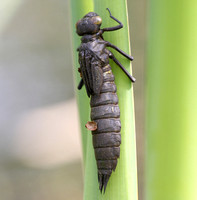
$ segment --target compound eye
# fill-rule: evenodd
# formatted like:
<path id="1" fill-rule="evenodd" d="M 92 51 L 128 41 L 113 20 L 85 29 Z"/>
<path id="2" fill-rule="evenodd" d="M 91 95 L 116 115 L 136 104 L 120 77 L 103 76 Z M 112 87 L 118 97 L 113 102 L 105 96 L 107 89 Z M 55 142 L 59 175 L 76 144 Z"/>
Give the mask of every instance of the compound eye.
<path id="1" fill-rule="evenodd" d="M 93 17 L 92 18 L 94 24 L 98 24 L 98 25 L 102 23 L 102 21 L 101 17 L 97 16 Z"/>

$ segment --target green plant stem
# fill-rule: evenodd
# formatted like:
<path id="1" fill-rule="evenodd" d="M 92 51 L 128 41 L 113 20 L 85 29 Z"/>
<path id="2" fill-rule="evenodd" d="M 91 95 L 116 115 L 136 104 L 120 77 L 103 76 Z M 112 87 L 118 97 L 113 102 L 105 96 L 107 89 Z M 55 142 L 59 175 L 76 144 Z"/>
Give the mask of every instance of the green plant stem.
<path id="1" fill-rule="evenodd" d="M 115 63 L 110 62 L 115 78 L 115 82 L 117 86 L 117 92 L 119 99 L 119 105 L 121 113 L 121 123 L 122 127 L 121 131 L 122 143 L 120 147 L 120 157 L 115 172 L 113 172 L 109 180 L 105 194 L 101 194 L 99 190 L 96 162 L 92 142 L 91 133 L 86 131 L 82 130 L 82 134 L 88 134 L 88 137 L 83 140 L 85 162 L 85 173 L 84 180 L 85 184 L 84 189 L 84 200 L 121 200 L 119 199 L 127 200 L 137 200 L 137 172 L 136 155 L 135 132 L 134 106 L 133 99 L 133 88 L 131 82 L 127 77 Z M 130 54 L 128 27 L 127 6 L 125 0 L 116 0 L 112 1 L 106 0 L 94 0 L 94 11 L 98 13 L 103 20 L 102 27 L 110 27 L 118 24 L 109 17 L 109 14 L 106 8 L 110 8 L 112 15 L 119 19 L 124 24 L 124 28 L 115 32 L 104 33 L 104 38 L 115 45 L 116 45 L 124 51 Z M 131 62 L 116 52 L 112 50 L 114 54 L 127 70 L 131 73 Z M 85 125 L 89 118 L 89 112 L 88 115 L 80 115 L 82 127 Z M 84 14 L 79 17 L 76 21 L 92 10 L 86 8 Z M 88 98 L 81 99 L 80 97 L 78 104 L 80 104 Z M 72 12 L 78 12 L 78 10 L 72 7 Z M 75 5 L 78 1 L 72 0 L 72 4 Z M 86 95 L 84 90 L 79 92 Z M 79 107 L 80 114 L 82 108 Z M 89 2 L 88 0 L 83 2 Z M 79 36 L 73 36 L 74 38 Z"/>
<path id="2" fill-rule="evenodd" d="M 146 178 L 146 200 L 192 200 L 197 199 L 196 187 L 197 183 L 197 172 L 196 168 L 197 164 L 197 132 L 196 134 L 197 126 L 197 77 L 197 58 L 196 54 L 197 50 L 197 1 L 174 0 L 176 1 L 167 0 L 163 1 L 151 0 L 149 12 L 150 16 L 148 44 L 148 58 L 147 81 L 147 135 Z"/>

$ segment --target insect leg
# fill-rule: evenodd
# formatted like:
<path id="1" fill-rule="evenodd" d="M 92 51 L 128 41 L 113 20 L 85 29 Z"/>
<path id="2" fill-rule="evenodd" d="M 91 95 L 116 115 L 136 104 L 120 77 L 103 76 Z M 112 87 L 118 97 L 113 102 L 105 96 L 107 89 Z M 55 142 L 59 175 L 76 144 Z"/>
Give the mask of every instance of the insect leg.
<path id="1" fill-rule="evenodd" d="M 129 74 L 129 73 L 123 66 L 115 57 L 110 51 L 109 58 L 110 58 L 119 66 L 128 77 L 132 82 L 135 82 L 136 80 L 134 77 Z"/>
<path id="2" fill-rule="evenodd" d="M 82 78 L 81 81 L 79 83 L 77 88 L 79 89 L 77 90 L 81 90 L 84 84 L 84 82 Z"/>
<path id="3" fill-rule="evenodd" d="M 123 28 L 123 25 L 119 20 L 112 16 L 111 12 L 110 12 L 109 8 L 106 9 L 109 11 L 110 17 L 114 20 L 119 23 L 119 25 L 112 27 L 105 28 L 101 29 L 102 32 L 107 31 L 113 31 Z"/>
<path id="4" fill-rule="evenodd" d="M 114 49 L 127 58 L 132 61 L 133 59 L 133 57 L 127 54 L 116 46 L 114 45 L 109 42 L 106 43 L 107 47 L 110 47 Z"/>

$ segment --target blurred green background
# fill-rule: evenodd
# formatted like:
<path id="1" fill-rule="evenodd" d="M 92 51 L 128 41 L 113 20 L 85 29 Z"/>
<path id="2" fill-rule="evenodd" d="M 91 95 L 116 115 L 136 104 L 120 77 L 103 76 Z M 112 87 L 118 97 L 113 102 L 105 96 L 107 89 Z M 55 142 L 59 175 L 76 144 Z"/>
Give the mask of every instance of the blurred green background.
<path id="1" fill-rule="evenodd" d="M 0 87 L 1 94 L 0 97 L 0 169 L 0 188 L 1 200 L 40 200 L 52 200 L 56 199 L 61 200 L 65 199 L 74 200 L 82 199 L 83 193 L 83 187 L 81 157 L 81 149 L 77 110 L 74 95 L 74 89 L 72 76 L 72 55 L 70 29 L 70 6 L 68 0 L 45 0 L 41 1 L 35 0 L 1 0 L 0 5 Z M 134 56 L 133 67 L 133 73 L 137 81 L 134 86 L 137 139 L 139 194 L 139 200 L 143 199 L 144 134 L 144 62 L 146 1 L 142 0 L 136 1 L 132 0 L 128 2 L 128 9 L 131 39 L 132 55 Z M 79 67 L 75 65 L 75 70 Z"/>

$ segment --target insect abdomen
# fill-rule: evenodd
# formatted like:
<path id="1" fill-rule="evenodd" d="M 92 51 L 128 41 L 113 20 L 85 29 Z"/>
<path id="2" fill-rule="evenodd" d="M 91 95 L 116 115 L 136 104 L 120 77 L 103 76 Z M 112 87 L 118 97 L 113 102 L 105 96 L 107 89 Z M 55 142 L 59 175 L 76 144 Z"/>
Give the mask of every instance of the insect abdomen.
<path id="1" fill-rule="evenodd" d="M 95 156 L 97 161 L 98 173 L 98 177 L 100 185 L 99 187 L 101 191 L 106 188 L 107 183 L 112 172 L 112 170 L 115 170 L 120 153 L 120 149 L 121 137 L 120 132 L 121 128 L 120 117 L 120 112 L 118 104 L 118 98 L 116 92 L 116 86 L 114 82 L 114 75 L 112 74 L 111 67 L 108 65 L 103 68 L 103 83 L 100 94 L 94 95 L 91 96 L 91 120 L 97 122 L 97 130 L 92 132 L 93 136 L 93 144 L 95 152 Z"/>

